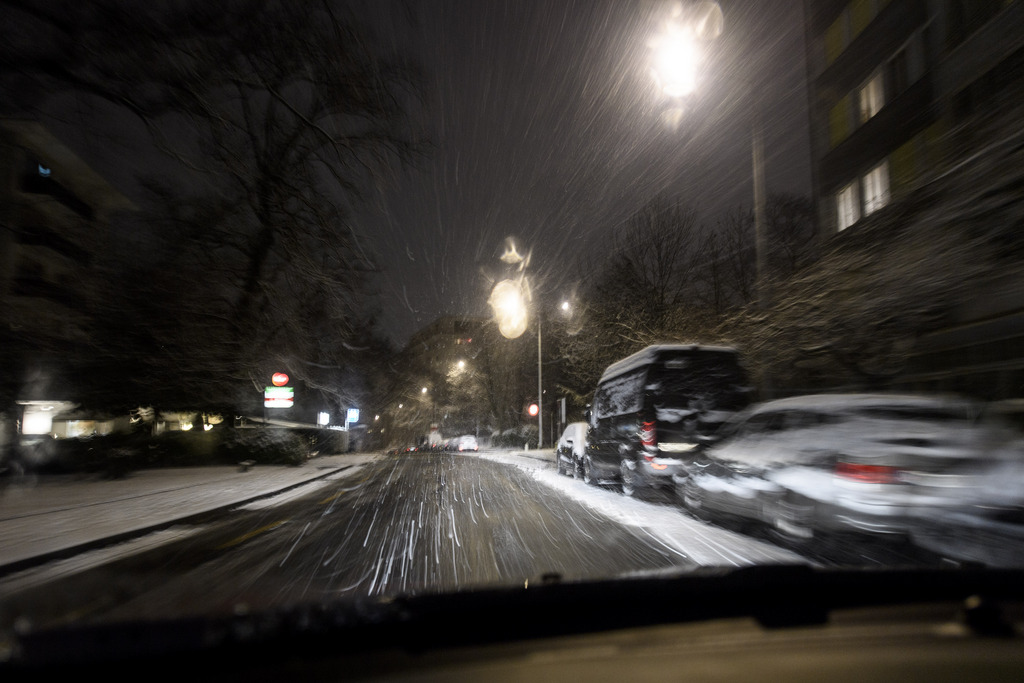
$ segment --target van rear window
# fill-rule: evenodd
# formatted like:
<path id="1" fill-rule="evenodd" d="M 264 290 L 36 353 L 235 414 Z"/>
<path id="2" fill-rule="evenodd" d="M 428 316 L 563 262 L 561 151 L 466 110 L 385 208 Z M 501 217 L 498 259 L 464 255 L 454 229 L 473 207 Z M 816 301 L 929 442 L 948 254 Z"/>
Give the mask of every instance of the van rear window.
<path id="1" fill-rule="evenodd" d="M 746 375 L 732 354 L 707 353 L 668 359 L 652 368 L 648 381 L 647 389 L 658 397 L 656 404 L 659 408 L 687 408 L 705 410 L 738 410 L 748 405 L 750 392 Z"/>

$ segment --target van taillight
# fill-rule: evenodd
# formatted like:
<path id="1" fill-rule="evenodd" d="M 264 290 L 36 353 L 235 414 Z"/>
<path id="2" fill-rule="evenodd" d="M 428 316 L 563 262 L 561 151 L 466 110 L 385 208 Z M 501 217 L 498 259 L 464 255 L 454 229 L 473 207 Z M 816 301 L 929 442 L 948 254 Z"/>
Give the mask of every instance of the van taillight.
<path id="1" fill-rule="evenodd" d="M 646 421 L 641 424 L 639 435 L 642 444 L 645 448 L 656 449 L 657 443 L 657 436 L 655 422 L 651 421 Z M 653 458 L 653 455 L 644 454 L 648 459 Z"/>
<path id="2" fill-rule="evenodd" d="M 837 462 L 835 469 L 835 475 L 853 481 L 864 483 L 889 484 L 898 483 L 897 476 L 900 470 L 896 467 L 879 465 L 873 465 L 843 462 Z"/>

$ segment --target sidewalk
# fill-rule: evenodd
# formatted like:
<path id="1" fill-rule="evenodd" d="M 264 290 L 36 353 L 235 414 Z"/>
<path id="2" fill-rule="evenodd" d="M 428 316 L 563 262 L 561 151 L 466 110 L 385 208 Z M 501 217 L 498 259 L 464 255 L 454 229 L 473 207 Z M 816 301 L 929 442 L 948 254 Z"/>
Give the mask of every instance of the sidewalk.
<path id="1" fill-rule="evenodd" d="M 40 564 L 135 537 L 288 490 L 369 461 L 376 456 L 371 454 L 349 454 L 314 458 L 300 467 L 262 465 L 244 471 L 234 466 L 141 470 L 115 480 L 89 476 L 26 477 L 19 480 L 0 482 L 0 577 Z"/>
<path id="2" fill-rule="evenodd" d="M 497 449 L 496 450 L 507 452 L 509 454 L 527 457 L 548 462 L 555 464 L 555 448 L 546 447 L 542 449 Z"/>

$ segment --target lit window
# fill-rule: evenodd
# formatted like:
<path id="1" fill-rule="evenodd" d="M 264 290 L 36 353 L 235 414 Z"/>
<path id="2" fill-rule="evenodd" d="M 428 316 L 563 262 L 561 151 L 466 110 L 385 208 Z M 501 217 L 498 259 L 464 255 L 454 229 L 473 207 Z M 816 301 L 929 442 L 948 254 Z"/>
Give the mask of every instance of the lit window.
<path id="1" fill-rule="evenodd" d="M 859 204 L 857 196 L 857 189 L 855 183 L 851 183 L 840 190 L 836 195 L 837 218 L 838 230 L 842 230 L 852 225 L 858 221 L 860 217 Z"/>
<path id="2" fill-rule="evenodd" d="M 882 72 L 878 72 L 863 86 L 859 90 L 858 94 L 860 122 L 864 123 L 878 113 L 884 104 L 884 84 Z"/>
<path id="3" fill-rule="evenodd" d="M 888 161 L 886 160 L 875 167 L 863 177 L 863 187 L 864 215 L 869 215 L 888 204 L 890 199 Z"/>

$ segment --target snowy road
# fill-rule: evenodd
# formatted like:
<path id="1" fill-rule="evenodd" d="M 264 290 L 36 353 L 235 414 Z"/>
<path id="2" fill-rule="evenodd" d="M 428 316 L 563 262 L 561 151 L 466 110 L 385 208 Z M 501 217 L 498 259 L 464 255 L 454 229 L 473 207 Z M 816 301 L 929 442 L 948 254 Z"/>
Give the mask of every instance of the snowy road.
<path id="1" fill-rule="evenodd" d="M 303 496 L 236 510 L 228 518 L 207 524 L 185 539 L 28 592 L 14 601 L 22 616 L 44 605 L 48 613 L 33 615 L 36 623 L 51 623 L 72 612 L 80 619 L 133 619 L 234 612 L 341 597 L 458 590 L 489 585 L 518 585 L 557 573 L 564 581 L 607 577 L 666 568 L 801 561 L 790 552 L 693 519 L 676 506 L 633 500 L 556 474 L 550 462 L 503 453 L 469 455 L 420 453 L 376 458 L 355 472 L 323 482 Z"/>

